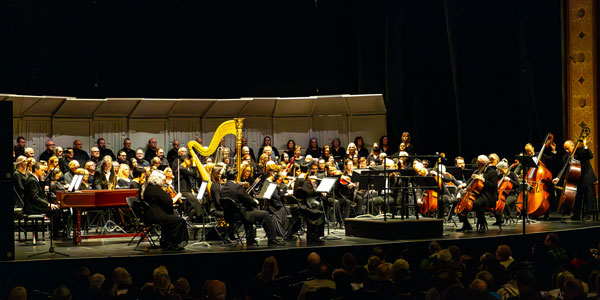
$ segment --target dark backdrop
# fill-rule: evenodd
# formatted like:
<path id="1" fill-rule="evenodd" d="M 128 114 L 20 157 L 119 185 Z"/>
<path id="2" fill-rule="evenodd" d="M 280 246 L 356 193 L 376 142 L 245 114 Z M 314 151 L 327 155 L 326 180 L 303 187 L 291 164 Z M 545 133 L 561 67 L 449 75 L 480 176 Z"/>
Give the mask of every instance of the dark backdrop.
<path id="1" fill-rule="evenodd" d="M 446 152 L 450 158 L 459 153 L 470 158 L 479 153 L 497 152 L 505 157 L 521 150 L 525 142 L 532 141 L 537 149 L 547 131 L 553 132 L 561 141 L 563 106 L 561 43 L 561 4 L 559 0 L 498 1 L 460 0 L 406 1 L 384 0 L 275 0 L 257 1 L 237 0 L 201 1 L 91 1 L 82 0 L 43 1 L 10 0 L 2 2 L 0 9 L 1 34 L 4 42 L 0 50 L 0 92 L 88 97 L 197 97 L 298 96 L 348 93 L 384 93 L 388 111 L 388 132 L 393 141 L 397 141 L 402 131 L 410 131 L 419 153 Z"/>

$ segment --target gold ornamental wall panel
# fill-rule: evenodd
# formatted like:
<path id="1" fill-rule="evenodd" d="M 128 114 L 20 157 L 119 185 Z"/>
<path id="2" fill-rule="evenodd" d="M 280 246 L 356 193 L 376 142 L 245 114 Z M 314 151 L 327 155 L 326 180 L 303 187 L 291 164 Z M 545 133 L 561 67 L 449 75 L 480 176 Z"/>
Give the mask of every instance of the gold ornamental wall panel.
<path id="1" fill-rule="evenodd" d="M 598 152 L 597 142 L 593 137 L 598 136 L 597 131 L 597 63 L 596 50 L 597 42 L 596 31 L 597 13 L 595 0 L 567 0 L 566 18 L 567 22 L 566 40 L 567 88 L 567 105 L 568 139 L 576 139 L 579 135 L 583 125 L 591 128 L 591 134 L 588 140 L 588 146 L 594 153 L 594 158 L 591 162 L 595 169 Z"/>

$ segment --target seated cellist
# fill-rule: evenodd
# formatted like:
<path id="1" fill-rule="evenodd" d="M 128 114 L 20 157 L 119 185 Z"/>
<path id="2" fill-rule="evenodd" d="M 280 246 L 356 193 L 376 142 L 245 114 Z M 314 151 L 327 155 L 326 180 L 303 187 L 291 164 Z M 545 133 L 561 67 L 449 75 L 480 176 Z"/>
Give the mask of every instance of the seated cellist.
<path id="1" fill-rule="evenodd" d="M 489 207 L 495 207 L 496 201 L 498 197 L 497 190 L 497 171 L 495 166 L 489 165 L 490 161 L 486 155 L 479 155 L 477 159 L 477 164 L 478 168 L 484 168 L 483 174 L 473 174 L 471 180 L 481 180 L 483 183 L 483 187 L 479 194 L 476 197 L 473 203 L 473 210 L 475 211 L 477 218 L 478 232 L 485 232 L 487 229 L 487 224 L 485 217 L 484 208 Z M 457 230 L 458 231 L 472 230 L 472 227 L 465 213 L 458 216 L 463 223 L 463 227 Z"/>

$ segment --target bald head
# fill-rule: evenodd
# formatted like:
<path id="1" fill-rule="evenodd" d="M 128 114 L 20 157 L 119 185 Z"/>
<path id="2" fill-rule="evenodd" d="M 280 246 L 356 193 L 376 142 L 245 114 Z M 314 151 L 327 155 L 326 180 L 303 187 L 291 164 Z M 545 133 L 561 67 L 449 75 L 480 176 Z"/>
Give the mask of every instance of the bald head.
<path id="1" fill-rule="evenodd" d="M 320 255 L 315 252 L 313 252 L 309 254 L 307 258 L 307 263 L 309 267 L 314 266 L 318 266 L 321 262 L 321 260 Z"/>
<path id="2" fill-rule="evenodd" d="M 525 153 L 530 156 L 534 156 L 535 154 L 534 148 L 532 144 L 531 143 L 527 143 L 525 146 Z"/>
<path id="3" fill-rule="evenodd" d="M 221 281 L 217 280 L 211 280 L 209 281 L 208 281 L 206 286 L 207 294 L 207 300 L 225 300 L 226 298 L 226 288 L 225 284 Z"/>
<path id="4" fill-rule="evenodd" d="M 477 159 L 477 164 L 480 168 L 486 165 L 490 162 L 489 158 L 485 155 L 479 155 Z"/>
<path id="5" fill-rule="evenodd" d="M 572 140 L 568 140 L 564 142 L 563 147 L 566 153 L 569 154 L 573 152 L 575 146 L 573 141 Z"/>

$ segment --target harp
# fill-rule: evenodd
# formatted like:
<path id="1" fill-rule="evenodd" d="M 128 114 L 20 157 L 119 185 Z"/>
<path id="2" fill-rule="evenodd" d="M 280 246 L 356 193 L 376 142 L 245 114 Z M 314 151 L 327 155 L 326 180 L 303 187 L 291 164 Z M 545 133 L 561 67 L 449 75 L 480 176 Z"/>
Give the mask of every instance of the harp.
<path id="1" fill-rule="evenodd" d="M 208 182 L 207 190 L 211 199 L 210 188 L 212 183 L 210 174 L 205 170 L 198 157 L 194 149 L 202 156 L 208 156 L 215 152 L 224 136 L 231 134 L 236 136 L 236 160 L 237 180 L 239 181 L 241 175 L 239 171 L 241 159 L 241 143 L 244 118 L 233 118 L 235 119 L 224 122 L 217 128 L 213 137 L 208 147 L 204 147 L 195 141 L 191 141 L 187 143 L 188 149 L 193 161 L 198 169 L 202 180 Z"/>

